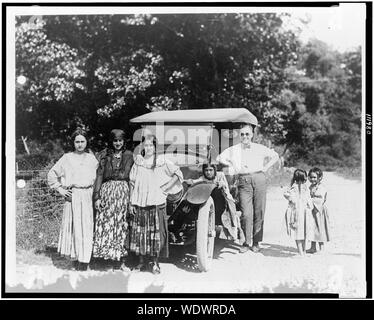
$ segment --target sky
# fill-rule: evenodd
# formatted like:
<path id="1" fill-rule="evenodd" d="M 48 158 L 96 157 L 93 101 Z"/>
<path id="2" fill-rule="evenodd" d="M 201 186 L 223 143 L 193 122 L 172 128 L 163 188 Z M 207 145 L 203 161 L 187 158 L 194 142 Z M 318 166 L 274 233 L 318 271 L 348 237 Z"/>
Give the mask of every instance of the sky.
<path id="1" fill-rule="evenodd" d="M 300 36 L 303 41 L 306 41 L 310 38 L 316 38 L 325 42 L 333 47 L 333 48 L 342 52 L 351 49 L 360 45 L 364 47 L 365 39 L 365 4 L 351 3 L 349 4 L 341 4 L 337 7 L 325 8 L 312 8 L 296 10 L 292 13 L 292 16 L 307 19 L 310 21 L 307 26 L 303 28 L 303 31 Z"/>
<path id="2" fill-rule="evenodd" d="M 310 21 L 307 27 L 303 26 L 303 31 L 300 38 L 304 41 L 314 37 L 327 43 L 339 51 L 344 51 L 360 45 L 363 46 L 365 42 L 365 13 L 366 7 L 365 3 L 359 3 L 355 2 L 347 3 L 339 3 L 333 7 L 315 7 L 317 3 L 311 3 L 311 7 L 306 7 L 311 2 L 303 1 L 303 7 L 292 6 L 292 1 L 286 4 L 280 1 L 278 6 L 270 7 L 262 7 L 228 6 L 220 7 L 216 6 L 212 3 L 206 7 L 199 6 L 195 7 L 163 7 L 159 6 L 141 7 L 86 7 L 82 8 L 76 7 L 38 7 L 32 6 L 19 8 L 25 15 L 27 11 L 29 15 L 41 14 L 39 15 L 52 14 L 75 14 L 84 12 L 90 14 L 107 14 L 120 13 L 124 14 L 139 13 L 154 13 L 158 12 L 167 13 L 200 13 L 239 12 L 286 12 L 291 13 L 293 17 L 307 19 Z M 172 0 L 170 0 L 157 0 L 166 4 Z M 292 23 L 297 25 L 297 19 L 293 19 Z M 123 4 L 130 1 L 122 1 Z M 210 0 L 205 0 L 208 4 Z M 118 2 L 114 0 L 113 3 Z"/>

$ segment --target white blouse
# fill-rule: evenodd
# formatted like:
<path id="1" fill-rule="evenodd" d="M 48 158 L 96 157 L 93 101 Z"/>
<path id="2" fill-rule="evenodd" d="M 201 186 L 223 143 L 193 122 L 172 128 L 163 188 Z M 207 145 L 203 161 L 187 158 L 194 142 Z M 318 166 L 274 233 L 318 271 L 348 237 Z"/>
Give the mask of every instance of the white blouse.
<path id="1" fill-rule="evenodd" d="M 174 174 L 178 177 L 178 181 L 170 188 L 169 193 L 174 194 L 182 190 L 183 175 L 180 168 L 162 155 L 158 155 L 156 163 L 156 166 L 153 170 L 150 165 L 145 162 L 142 156 L 138 155 L 135 159 L 134 164 L 130 172 L 129 179 L 132 186 L 131 204 L 143 207 L 156 205 L 160 205 L 166 202 L 167 193 L 166 195 L 160 187 L 167 183 L 172 179 Z"/>
<path id="2" fill-rule="evenodd" d="M 232 163 L 232 167 L 229 174 L 242 174 L 251 173 L 263 170 L 266 158 L 279 157 L 277 153 L 272 149 L 260 144 L 251 142 L 250 147 L 245 147 L 240 143 L 226 149 L 216 158 L 217 162 L 221 162 L 221 160 Z"/>
<path id="3" fill-rule="evenodd" d="M 98 162 L 94 155 L 89 153 L 78 154 L 73 152 L 71 152 L 63 155 L 57 162 L 50 170 L 47 177 L 48 183 L 51 188 L 56 189 L 60 187 L 71 187 L 86 188 L 90 187 L 94 184 L 96 177 L 96 171 L 98 166 Z"/>

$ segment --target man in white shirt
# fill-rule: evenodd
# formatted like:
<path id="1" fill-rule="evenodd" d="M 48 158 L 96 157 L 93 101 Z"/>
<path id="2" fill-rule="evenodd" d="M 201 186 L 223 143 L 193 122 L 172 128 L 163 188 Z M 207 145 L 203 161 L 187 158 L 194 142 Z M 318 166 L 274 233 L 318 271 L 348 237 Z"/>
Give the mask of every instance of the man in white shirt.
<path id="1" fill-rule="evenodd" d="M 265 174 L 268 169 L 278 161 L 279 157 L 275 151 L 263 145 L 252 142 L 254 130 L 254 126 L 245 123 L 240 130 L 240 136 L 241 142 L 225 150 L 217 157 L 217 161 L 222 164 L 229 167 L 229 173 L 238 175 L 239 206 L 242 213 L 242 222 L 246 240 L 240 250 L 242 254 L 250 249 L 254 252 L 260 252 L 259 243 L 263 237 L 263 227 L 266 202 L 266 178 Z"/>

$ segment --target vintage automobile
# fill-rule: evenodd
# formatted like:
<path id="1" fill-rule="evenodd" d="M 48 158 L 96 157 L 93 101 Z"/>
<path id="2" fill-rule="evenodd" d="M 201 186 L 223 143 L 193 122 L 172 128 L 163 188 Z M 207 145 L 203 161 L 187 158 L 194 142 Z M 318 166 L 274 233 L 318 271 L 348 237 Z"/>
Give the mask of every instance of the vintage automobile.
<path id="1" fill-rule="evenodd" d="M 185 179 L 196 179 L 201 175 L 203 163 L 212 163 L 217 155 L 228 147 L 238 143 L 240 139 L 239 130 L 241 124 L 246 123 L 257 126 L 257 119 L 251 112 L 244 108 L 225 108 L 223 109 L 201 109 L 151 112 L 130 120 L 130 123 L 142 126 L 135 133 L 133 139 L 140 142 L 142 137 L 147 134 L 154 134 L 158 141 L 159 146 L 158 150 L 180 167 Z M 202 181 L 188 186 L 183 183 L 183 189 L 178 197 L 168 197 L 168 220 L 169 227 L 178 238 L 184 240 L 178 242 L 175 237 L 171 237 L 171 244 L 189 243 L 196 240 L 196 253 L 198 266 L 201 271 L 209 270 L 213 256 L 214 244 L 217 229 L 222 231 L 222 215 L 227 209 L 227 200 L 216 184 Z M 227 181 L 232 184 L 234 177 L 226 172 Z M 217 168 L 222 171 L 222 166 Z"/>

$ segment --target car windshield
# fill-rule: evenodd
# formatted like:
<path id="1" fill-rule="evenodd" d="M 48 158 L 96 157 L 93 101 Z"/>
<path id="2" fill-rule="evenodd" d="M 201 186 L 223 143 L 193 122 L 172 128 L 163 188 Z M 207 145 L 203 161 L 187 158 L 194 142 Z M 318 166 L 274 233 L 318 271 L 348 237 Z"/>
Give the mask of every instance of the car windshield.
<path id="1" fill-rule="evenodd" d="M 158 145 L 158 152 L 165 154 L 166 157 L 174 163 L 180 166 L 189 165 L 198 165 L 206 161 L 208 154 L 208 146 L 211 139 L 212 127 L 209 125 L 147 125 L 142 128 L 141 136 L 152 134 L 157 137 Z"/>
<path id="2" fill-rule="evenodd" d="M 158 146 L 158 153 L 164 154 L 167 159 L 180 166 L 200 165 L 206 161 L 208 157 L 208 146 L 211 145 L 211 155 L 212 159 L 216 158 L 218 154 L 230 146 L 239 142 L 239 134 L 238 129 L 231 129 L 219 128 L 219 130 L 208 124 L 193 125 L 187 124 L 167 125 L 145 125 L 134 135 L 135 141 L 141 141 L 141 137 L 150 134 L 157 136 Z"/>

